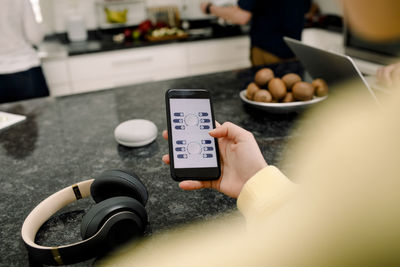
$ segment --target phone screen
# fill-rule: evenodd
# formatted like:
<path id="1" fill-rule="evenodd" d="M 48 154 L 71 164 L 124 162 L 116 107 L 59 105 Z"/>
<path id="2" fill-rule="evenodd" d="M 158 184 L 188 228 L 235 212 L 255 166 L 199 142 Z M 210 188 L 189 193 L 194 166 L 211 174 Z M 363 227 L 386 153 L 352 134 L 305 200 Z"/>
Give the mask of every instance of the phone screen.
<path id="1" fill-rule="evenodd" d="M 200 98 L 169 98 L 170 114 L 172 139 L 172 143 L 174 162 L 174 168 L 178 169 L 199 168 L 211 168 L 218 167 L 218 161 L 216 152 L 215 139 L 208 134 L 213 128 L 210 99 Z"/>

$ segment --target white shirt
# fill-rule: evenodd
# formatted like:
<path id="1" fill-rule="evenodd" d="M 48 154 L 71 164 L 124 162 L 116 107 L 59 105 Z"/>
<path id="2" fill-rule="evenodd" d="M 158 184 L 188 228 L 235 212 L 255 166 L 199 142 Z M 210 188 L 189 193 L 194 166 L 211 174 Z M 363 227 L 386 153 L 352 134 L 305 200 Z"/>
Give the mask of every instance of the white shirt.
<path id="1" fill-rule="evenodd" d="M 30 4 L 29 0 L 0 0 L 0 74 L 5 74 L 24 71 L 40 65 L 40 61 L 35 50 L 32 47 L 32 45 L 38 45 L 43 39 L 43 34 L 38 24 L 35 19 L 31 4 Z"/>

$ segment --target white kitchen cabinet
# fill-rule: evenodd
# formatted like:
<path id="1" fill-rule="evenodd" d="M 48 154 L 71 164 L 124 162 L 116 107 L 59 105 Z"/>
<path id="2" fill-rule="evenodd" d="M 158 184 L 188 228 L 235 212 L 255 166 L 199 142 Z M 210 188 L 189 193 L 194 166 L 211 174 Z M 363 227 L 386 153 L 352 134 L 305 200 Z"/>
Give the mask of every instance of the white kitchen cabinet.
<path id="1" fill-rule="evenodd" d="M 121 86 L 149 81 L 153 81 L 168 78 L 173 78 L 182 77 L 187 75 L 187 63 L 186 50 L 184 45 L 176 44 L 139 48 L 135 48 L 123 50 L 90 54 L 70 57 L 69 62 L 72 83 L 73 93 L 84 92 Z"/>
<path id="2" fill-rule="evenodd" d="M 212 40 L 193 42 L 188 44 L 188 63 L 189 73 L 192 75 L 223 71 L 241 68 L 246 68 L 251 66 L 250 59 L 250 40 L 248 36 L 239 36 L 241 37 L 236 37 Z"/>
<path id="3" fill-rule="evenodd" d="M 56 96 L 86 92 L 112 88 L 146 82 L 155 81 L 229 70 L 250 67 L 249 53 L 250 47 L 250 42 L 247 36 L 218 39 L 204 41 L 188 42 L 168 44 L 103 52 L 72 56 L 61 58 L 43 59 L 42 62 L 46 78 L 52 95 Z"/>
<path id="4" fill-rule="evenodd" d="M 68 95 L 72 93 L 71 79 L 70 78 L 67 58 L 52 58 L 50 59 L 46 59 L 42 60 L 42 66 L 45 77 L 50 90 L 50 94 L 54 96 Z"/>

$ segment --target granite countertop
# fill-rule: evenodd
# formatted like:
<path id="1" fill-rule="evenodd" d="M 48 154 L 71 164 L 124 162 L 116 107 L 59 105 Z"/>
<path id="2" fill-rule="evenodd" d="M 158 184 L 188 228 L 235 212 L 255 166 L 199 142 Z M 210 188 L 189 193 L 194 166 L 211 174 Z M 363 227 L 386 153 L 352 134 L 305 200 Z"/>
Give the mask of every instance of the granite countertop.
<path id="1" fill-rule="evenodd" d="M 147 235 L 189 222 L 210 220 L 216 216 L 236 209 L 236 201 L 215 191 L 207 189 L 193 192 L 185 192 L 179 189 L 177 183 L 171 179 L 168 166 L 164 165 L 161 160 L 162 155 L 168 152 L 167 142 L 161 137 L 162 130 L 166 128 L 164 93 L 168 88 L 205 88 L 211 90 L 216 118 L 220 122 L 230 121 L 245 128 L 253 133 L 268 163 L 277 165 L 283 147 L 288 139 L 290 130 L 299 117 L 295 114 L 273 115 L 243 105 L 239 97 L 239 92 L 252 80 L 256 69 L 240 70 L 136 85 L 90 93 L 56 98 L 45 98 L 0 105 L 0 110 L 27 115 L 26 121 L 0 132 L 0 202 L 1 216 L 0 241 L 0 266 L 28 266 L 28 256 L 20 235 L 21 226 L 25 218 L 37 204 L 51 194 L 74 183 L 91 178 L 108 169 L 122 169 L 134 171 L 142 180 L 148 189 L 150 197 L 146 207 L 150 223 L 146 232 Z M 63 210 L 44 225 L 39 232 L 36 239 L 39 244 L 51 246 L 60 245 L 80 240 L 80 219 L 93 203 L 88 199 L 79 201 Z M 114 128 L 121 122 L 137 118 L 149 119 L 157 125 L 159 134 L 154 142 L 142 148 L 129 148 L 116 144 L 113 135 Z M 272 66 L 278 76 L 291 72 L 302 73 L 301 65 L 294 62 Z M 90 266 L 94 260 L 90 260 L 75 266 Z"/>

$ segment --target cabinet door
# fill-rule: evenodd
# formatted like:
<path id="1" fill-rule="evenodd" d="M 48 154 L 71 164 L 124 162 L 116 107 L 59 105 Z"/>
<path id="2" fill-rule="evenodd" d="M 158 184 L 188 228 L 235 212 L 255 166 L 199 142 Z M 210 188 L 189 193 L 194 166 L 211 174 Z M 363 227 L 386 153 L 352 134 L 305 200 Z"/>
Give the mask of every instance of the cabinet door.
<path id="1" fill-rule="evenodd" d="M 250 67 L 251 64 L 249 59 L 250 41 L 246 35 L 241 37 L 238 37 L 196 42 L 189 44 L 188 51 L 189 71 L 191 75 L 230 70 L 234 69 Z"/>
<path id="2" fill-rule="evenodd" d="M 46 59 L 42 61 L 42 66 L 45 77 L 50 90 L 50 94 L 54 96 L 67 95 L 72 93 L 67 59 Z"/>
<path id="3" fill-rule="evenodd" d="M 73 85 L 73 92 L 75 93 L 103 89 L 149 81 L 171 78 L 181 77 L 186 75 L 186 50 L 184 46 L 176 44 L 153 47 L 137 48 L 79 56 L 74 56 L 70 58 L 69 63 Z"/>

